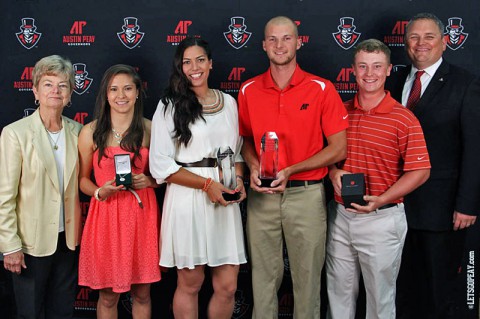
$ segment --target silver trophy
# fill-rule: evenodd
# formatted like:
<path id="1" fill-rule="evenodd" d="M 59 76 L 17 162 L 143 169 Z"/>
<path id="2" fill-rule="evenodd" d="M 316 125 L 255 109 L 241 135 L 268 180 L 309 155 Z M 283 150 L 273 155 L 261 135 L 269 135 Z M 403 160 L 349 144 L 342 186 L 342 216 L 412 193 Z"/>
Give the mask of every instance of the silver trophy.
<path id="1" fill-rule="evenodd" d="M 278 168 L 278 145 L 279 141 L 277 136 L 275 132 L 267 132 L 261 137 L 260 160 L 260 174 L 259 178 L 261 181 L 261 187 L 271 187 L 271 183 L 277 178 Z"/>
<path id="2" fill-rule="evenodd" d="M 217 158 L 219 173 L 220 182 L 226 187 L 233 190 L 237 187 L 236 179 L 235 162 L 235 155 L 231 148 L 227 146 L 228 147 L 219 148 L 217 152 Z M 236 193 L 232 194 L 223 192 L 222 194 L 224 199 L 227 201 L 234 201 L 240 199 L 240 193 Z"/>

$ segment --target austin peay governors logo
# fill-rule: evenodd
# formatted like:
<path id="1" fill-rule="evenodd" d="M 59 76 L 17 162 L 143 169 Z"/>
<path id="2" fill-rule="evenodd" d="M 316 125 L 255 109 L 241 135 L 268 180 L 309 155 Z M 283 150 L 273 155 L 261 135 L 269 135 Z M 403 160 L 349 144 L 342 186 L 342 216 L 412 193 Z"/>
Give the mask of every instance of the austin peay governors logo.
<path id="1" fill-rule="evenodd" d="M 352 48 L 359 39 L 361 34 L 356 32 L 355 31 L 356 27 L 354 24 L 354 18 L 350 17 L 340 17 L 340 23 L 337 27 L 339 31 L 335 33 L 332 33 L 332 35 L 339 46 L 345 50 Z"/>
<path id="2" fill-rule="evenodd" d="M 79 95 L 81 95 L 85 93 L 89 88 L 93 81 L 93 79 L 92 78 L 88 78 L 88 73 L 86 69 L 86 65 L 83 63 L 75 63 L 74 65 L 73 63 L 74 75 L 75 82 L 74 91 Z"/>
<path id="3" fill-rule="evenodd" d="M 167 35 L 167 37 L 166 42 L 171 44 L 172 45 L 177 45 L 188 36 L 188 31 L 189 27 L 193 24 L 193 21 L 189 20 L 180 20 L 177 24 L 174 30 L 174 34 Z M 199 35 L 195 35 L 192 37 L 198 38 L 202 37 Z"/>
<path id="4" fill-rule="evenodd" d="M 387 35 L 384 36 L 383 41 L 387 46 L 394 47 L 400 47 L 405 45 L 405 32 L 406 26 L 409 22 L 405 20 L 399 20 L 397 21 L 396 21 L 392 29 L 392 30 L 391 34 Z"/>
<path id="5" fill-rule="evenodd" d="M 339 94 L 345 94 L 356 93 L 358 89 L 358 85 L 355 80 L 354 77 L 353 71 L 353 67 L 344 67 L 342 68 L 341 68 L 335 80 L 335 82 L 333 82 L 335 88 Z"/>
<path id="6" fill-rule="evenodd" d="M 227 81 L 220 82 L 220 89 L 226 92 L 231 93 L 238 93 L 240 87 L 242 82 L 242 74 L 246 71 L 246 67 L 233 67 L 230 72 L 228 76 Z"/>
<path id="7" fill-rule="evenodd" d="M 227 41 L 233 48 L 238 49 L 242 48 L 249 40 L 251 37 L 252 33 L 246 31 L 247 27 L 244 22 L 246 18 L 237 16 L 235 17 L 231 17 L 231 22 L 229 26 L 228 25 L 229 31 L 227 32 L 223 32 L 224 36 Z"/>
<path id="8" fill-rule="evenodd" d="M 393 73 L 397 72 L 406 67 L 406 65 L 402 64 L 396 64 L 398 65 L 393 65 L 392 70 L 392 72 L 395 72 Z"/>
<path id="9" fill-rule="evenodd" d="M 308 35 L 298 35 L 298 38 L 302 39 L 301 40 L 301 45 L 304 46 L 306 44 L 308 44 L 310 36 Z M 301 25 L 301 21 L 297 20 L 294 21 L 297 26 L 297 28 Z"/>
<path id="10" fill-rule="evenodd" d="M 89 46 L 95 42 L 95 35 L 88 35 L 84 34 L 84 29 L 87 25 L 87 21 L 78 20 L 73 22 L 68 35 L 64 35 L 61 41 L 69 46 Z"/>
<path id="11" fill-rule="evenodd" d="M 13 85 L 14 89 L 18 90 L 19 92 L 24 91 L 32 91 L 33 84 L 32 79 L 32 75 L 33 67 L 27 66 L 23 68 L 22 72 L 18 81 L 14 81 Z"/>
<path id="12" fill-rule="evenodd" d="M 117 32 L 117 35 L 122 44 L 129 49 L 133 49 L 133 48 L 137 47 L 144 37 L 144 33 L 139 31 L 140 27 L 137 23 L 138 18 L 132 17 L 124 17 L 124 25 L 122 25 L 123 32 Z"/>
<path id="13" fill-rule="evenodd" d="M 469 34 L 463 32 L 464 27 L 462 24 L 462 18 L 456 17 L 452 17 L 448 19 L 448 24 L 446 27 L 446 31 L 444 34 L 444 38 L 448 47 L 453 50 L 456 50 L 463 46 Z"/>
<path id="14" fill-rule="evenodd" d="M 232 316 L 233 319 L 239 319 L 244 318 L 246 319 L 246 314 L 250 307 L 250 305 L 249 304 L 245 302 L 245 299 L 244 294 L 242 290 L 237 290 L 235 293 L 235 301 L 234 308 Z"/>
<path id="15" fill-rule="evenodd" d="M 26 49 L 30 49 L 34 47 L 39 41 L 41 37 L 42 33 L 36 32 L 37 28 L 35 25 L 35 19 L 31 18 L 21 18 L 22 23 L 20 27 L 21 32 L 15 33 L 18 40 Z"/>

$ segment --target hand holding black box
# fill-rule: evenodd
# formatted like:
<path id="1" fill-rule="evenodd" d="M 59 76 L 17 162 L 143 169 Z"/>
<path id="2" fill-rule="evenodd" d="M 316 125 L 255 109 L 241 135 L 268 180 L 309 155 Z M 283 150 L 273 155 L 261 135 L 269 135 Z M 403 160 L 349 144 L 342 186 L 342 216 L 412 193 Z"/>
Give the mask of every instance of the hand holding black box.
<path id="1" fill-rule="evenodd" d="M 132 185 L 132 172 L 130 159 L 130 155 L 128 154 L 115 154 L 114 157 L 116 176 L 116 186 L 121 185 L 128 186 Z"/>
<path id="2" fill-rule="evenodd" d="M 342 188 L 341 194 L 344 204 L 345 208 L 356 209 L 350 204 L 355 203 L 362 206 L 367 204 L 363 198 L 365 194 L 365 178 L 363 173 L 357 173 L 353 174 L 345 174 L 341 176 Z"/>

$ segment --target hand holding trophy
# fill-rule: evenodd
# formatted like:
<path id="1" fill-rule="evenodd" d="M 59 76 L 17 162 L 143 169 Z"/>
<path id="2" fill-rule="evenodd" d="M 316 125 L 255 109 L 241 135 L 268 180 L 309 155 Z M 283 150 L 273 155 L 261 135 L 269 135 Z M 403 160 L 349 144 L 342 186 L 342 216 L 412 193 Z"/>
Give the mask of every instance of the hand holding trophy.
<path id="1" fill-rule="evenodd" d="M 278 145 L 279 141 L 277 136 L 275 132 L 265 132 L 261 139 L 260 160 L 260 169 L 259 178 L 261 182 L 261 187 L 271 187 L 271 183 L 277 178 L 278 168 Z"/>
<path id="2" fill-rule="evenodd" d="M 231 148 L 227 146 L 228 147 L 219 148 L 217 152 L 217 159 L 219 172 L 220 182 L 226 187 L 233 190 L 237 187 L 236 179 L 235 166 L 235 155 Z M 222 194 L 223 198 L 227 201 L 234 201 L 240 199 L 240 193 L 236 193 L 232 194 L 224 192 Z"/>

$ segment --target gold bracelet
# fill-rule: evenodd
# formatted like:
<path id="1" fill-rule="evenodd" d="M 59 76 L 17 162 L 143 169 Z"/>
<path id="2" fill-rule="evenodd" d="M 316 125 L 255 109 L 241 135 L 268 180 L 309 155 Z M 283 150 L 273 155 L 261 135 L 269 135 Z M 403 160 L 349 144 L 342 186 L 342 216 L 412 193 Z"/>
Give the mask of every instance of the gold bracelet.
<path id="1" fill-rule="evenodd" d="M 99 193 L 99 192 L 101 188 L 102 187 L 98 188 L 97 188 L 94 193 L 94 196 L 96 200 L 101 201 L 105 201 L 106 199 L 107 198 L 101 199 Z"/>

